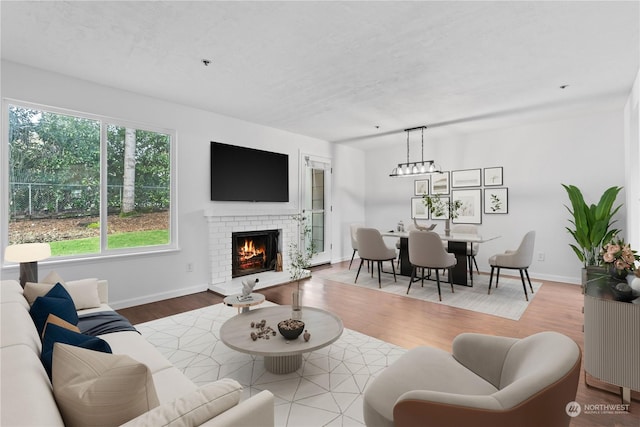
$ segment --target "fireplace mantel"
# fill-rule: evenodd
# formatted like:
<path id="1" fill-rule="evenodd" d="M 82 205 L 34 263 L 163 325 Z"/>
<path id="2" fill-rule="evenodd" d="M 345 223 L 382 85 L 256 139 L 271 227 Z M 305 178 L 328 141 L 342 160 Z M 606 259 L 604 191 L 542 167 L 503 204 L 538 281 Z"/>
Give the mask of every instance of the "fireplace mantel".
<path id="1" fill-rule="evenodd" d="M 298 213 L 297 209 L 291 208 L 282 208 L 270 210 L 238 209 L 214 208 L 209 208 L 204 210 L 204 217 L 227 217 L 250 216 L 279 216 L 284 215 L 291 216 Z"/>

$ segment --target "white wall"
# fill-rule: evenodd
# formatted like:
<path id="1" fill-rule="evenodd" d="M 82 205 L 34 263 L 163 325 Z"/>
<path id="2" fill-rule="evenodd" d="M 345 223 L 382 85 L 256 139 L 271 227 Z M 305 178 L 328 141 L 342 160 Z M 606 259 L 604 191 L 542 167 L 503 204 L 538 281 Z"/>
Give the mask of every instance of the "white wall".
<path id="1" fill-rule="evenodd" d="M 628 227 L 626 237 L 627 241 L 631 244 L 632 249 L 640 251 L 640 109 L 639 105 L 640 99 L 640 70 L 636 77 L 633 87 L 626 104 L 624 113 L 625 123 L 625 139 L 626 183 L 627 194 L 626 202 L 628 222 Z"/>
<path id="2" fill-rule="evenodd" d="M 534 260 L 530 268 L 531 276 L 545 279 L 579 283 L 581 264 L 569 246 L 572 239 L 566 230 L 569 214 L 563 205 L 570 203 L 560 183 L 572 184 L 581 188 L 587 202 L 596 203 L 605 189 L 611 186 L 625 186 L 623 114 L 622 108 L 618 111 L 607 111 L 565 119 L 466 135 L 450 136 L 437 139 L 425 132 L 425 158 L 435 159 L 444 170 L 470 169 L 500 166 L 504 167 L 504 186 L 509 188 L 509 213 L 505 215 L 483 215 L 479 233 L 486 235 L 500 235 L 500 239 L 482 244 L 477 258 L 481 271 L 489 271 L 487 259 L 493 254 L 517 247 L 523 235 L 530 230 L 537 231 Z M 392 178 L 388 176 L 395 163 L 404 162 L 406 158 L 406 146 L 399 137 L 399 146 L 366 152 L 366 224 L 372 226 L 387 229 L 394 228 L 400 219 L 406 224 L 410 221 L 410 199 L 413 194 L 413 178 Z M 621 209 L 616 226 L 624 230 L 626 226 L 625 212 Z M 411 148 L 411 159 L 416 160 L 420 156 L 419 146 Z M 618 197 L 618 203 L 625 203 L 624 189 Z M 537 261 L 537 253 L 544 253 L 544 261 Z M 441 230 L 444 226 L 444 221 L 435 221 Z"/>
<path id="3" fill-rule="evenodd" d="M 110 302 L 117 308 L 200 291 L 207 288 L 209 277 L 207 231 L 204 210 L 209 209 L 251 212 L 287 208 L 297 208 L 298 182 L 298 160 L 300 152 L 326 157 L 340 155 L 340 159 L 334 159 L 334 215 L 340 222 L 356 214 L 341 212 L 342 203 L 355 212 L 363 210 L 354 194 L 362 195 L 363 191 L 361 167 L 362 155 L 358 150 L 334 146 L 328 142 L 223 116 L 209 112 L 179 105 L 8 62 L 2 62 L 1 93 L 3 97 L 89 113 L 93 113 L 177 130 L 178 190 L 178 214 L 179 250 L 170 253 L 71 261 L 48 260 L 39 264 L 41 278 L 54 268 L 64 278 L 70 280 L 86 277 L 97 277 L 110 280 Z M 210 140 L 286 153 L 290 156 L 291 203 L 286 204 L 209 202 L 209 144 Z M 334 259 L 344 258 L 344 245 L 338 233 L 342 226 L 338 223 L 334 228 Z M 2 278 L 18 278 L 17 267 L 2 268 Z M 186 273 L 186 263 L 193 263 L 194 272 Z M 353 163 L 357 166 L 355 171 L 350 168 Z"/>
<path id="4" fill-rule="evenodd" d="M 350 235 L 350 223 L 365 223 L 365 194 L 364 187 L 365 165 L 365 156 L 362 151 L 346 146 L 334 144 L 333 149 L 333 185 L 334 197 L 333 202 L 334 210 L 332 215 L 333 223 L 333 257 L 332 262 L 337 262 L 352 258 L 352 249 Z"/>

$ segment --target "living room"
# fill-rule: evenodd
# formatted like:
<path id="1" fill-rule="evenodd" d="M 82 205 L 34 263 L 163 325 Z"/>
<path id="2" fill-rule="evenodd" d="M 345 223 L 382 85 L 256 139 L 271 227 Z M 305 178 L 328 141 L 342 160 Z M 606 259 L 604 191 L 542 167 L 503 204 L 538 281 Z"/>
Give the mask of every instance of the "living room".
<path id="1" fill-rule="evenodd" d="M 384 230 L 394 229 L 398 222 L 411 223 L 411 199 L 414 195 L 414 179 L 390 178 L 391 168 L 407 159 L 407 136 L 403 129 L 425 124 L 424 151 L 447 171 L 503 167 L 504 186 L 509 188 L 509 210 L 507 215 L 482 215 L 481 233 L 500 235 L 499 239 L 483 244 L 478 261 L 481 272 L 489 272 L 488 256 L 516 246 L 526 231 L 537 230 L 534 260 L 529 270 L 533 279 L 579 285 L 582 264 L 568 247 L 572 240 L 564 227 L 569 226 L 568 199 L 561 183 L 580 186 L 589 202 L 595 203 L 604 190 L 611 186 L 623 186 L 617 204 L 624 204 L 615 219 L 634 249 L 640 247 L 640 208 L 638 198 L 638 112 L 639 84 L 637 48 L 622 52 L 620 68 L 613 57 L 601 62 L 625 75 L 610 92 L 598 94 L 578 92 L 590 84 L 576 73 L 567 77 L 560 71 L 554 85 L 532 88 L 553 100 L 536 99 L 522 103 L 501 101 L 468 115 L 423 115 L 418 111 L 403 119 L 384 122 L 378 111 L 369 115 L 367 125 L 357 124 L 363 137 L 325 138 L 311 136 L 248 120 L 241 114 L 243 106 L 239 101 L 225 114 L 199 107 L 202 98 L 192 104 L 186 99 L 171 100 L 145 94 L 148 88 L 140 80 L 141 91 L 119 86 L 117 80 L 97 81 L 48 68 L 46 62 L 9 53 L 21 48 L 17 33 L 6 34 L 11 8 L 3 3 L 2 99 L 119 118 L 174 130 L 177 135 L 176 151 L 178 248 L 170 251 L 126 256 L 87 257 L 80 259 L 48 260 L 38 263 L 41 277 L 55 271 L 68 278 L 100 277 L 109 281 L 110 306 L 119 309 L 205 291 L 211 284 L 211 264 L 206 212 L 211 210 L 222 213 L 297 212 L 298 206 L 300 157 L 305 154 L 330 159 L 332 167 L 331 264 L 338 264 L 351 258 L 350 223 L 362 223 Z M 215 141 L 284 153 L 290 157 L 290 202 L 278 204 L 211 202 L 209 195 L 209 141 Z M 215 59 L 208 67 L 200 63 L 202 52 L 188 51 L 193 63 L 177 66 L 182 79 L 206 83 L 216 66 Z M 2 279 L 18 277 L 18 265 L 2 262 Z M 409 142 L 412 160 L 419 158 L 421 140 L 413 133 Z M 638 45 L 638 25 L 625 31 L 636 38 L 624 42 L 630 46 Z M 78 70 L 86 66 L 82 58 L 72 57 Z M 163 86 L 152 74 L 147 74 L 150 85 Z M 3 225 L 2 248 L 9 242 Z M 2 151 L 2 170 L 6 162 L 6 150 Z M 8 207 L 3 199 L 3 219 Z M 3 195 L 6 190 L 6 178 L 3 174 Z M 204 92 L 200 98 L 216 97 Z M 637 2 L 624 5 L 637 8 Z"/>

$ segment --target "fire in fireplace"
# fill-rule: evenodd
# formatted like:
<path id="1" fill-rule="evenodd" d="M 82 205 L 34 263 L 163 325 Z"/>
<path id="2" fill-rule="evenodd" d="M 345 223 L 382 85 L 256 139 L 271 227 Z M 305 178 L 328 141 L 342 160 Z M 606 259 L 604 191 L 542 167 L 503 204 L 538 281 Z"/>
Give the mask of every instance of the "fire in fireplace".
<path id="1" fill-rule="evenodd" d="M 277 257 L 279 230 L 262 230 L 260 231 L 255 231 L 232 233 L 232 277 L 237 277 L 275 269 Z"/>

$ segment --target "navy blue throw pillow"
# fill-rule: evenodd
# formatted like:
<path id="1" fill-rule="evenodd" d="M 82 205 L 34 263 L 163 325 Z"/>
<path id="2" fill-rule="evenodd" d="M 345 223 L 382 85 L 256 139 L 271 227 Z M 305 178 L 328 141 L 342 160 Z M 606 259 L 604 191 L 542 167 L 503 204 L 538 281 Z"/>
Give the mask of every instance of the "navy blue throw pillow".
<path id="1" fill-rule="evenodd" d="M 100 338 L 86 335 L 65 328 L 55 324 L 49 323 L 46 327 L 45 333 L 43 338 L 42 347 L 41 360 L 51 380 L 52 376 L 52 369 L 53 347 L 56 342 L 72 345 L 83 348 L 108 353 L 113 353 L 108 343 Z"/>
<path id="2" fill-rule="evenodd" d="M 78 317 L 76 308 L 71 297 L 65 288 L 58 282 L 45 296 L 37 297 L 30 309 L 30 313 L 40 337 L 49 314 L 53 314 L 74 325 L 78 325 Z"/>

